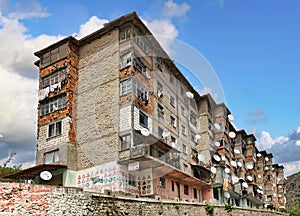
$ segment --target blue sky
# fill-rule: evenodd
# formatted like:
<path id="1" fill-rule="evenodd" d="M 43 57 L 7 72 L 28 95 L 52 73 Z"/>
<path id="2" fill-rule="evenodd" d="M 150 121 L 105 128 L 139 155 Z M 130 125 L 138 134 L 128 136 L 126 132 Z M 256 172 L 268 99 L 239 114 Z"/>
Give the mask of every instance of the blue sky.
<path id="1" fill-rule="evenodd" d="M 254 133 L 258 140 L 258 147 L 273 153 L 276 161 L 285 165 L 287 175 L 300 170 L 300 123 L 299 76 L 300 68 L 300 12 L 300 2 L 296 0 L 285 1 L 281 0 L 246 0 L 242 1 L 234 0 L 165 1 L 161 0 L 147 1 L 136 0 L 128 1 L 122 1 L 60 0 L 59 2 L 51 0 L 15 1 L 0 0 L 0 124 L 0 133 L 3 137 L 0 141 L 0 161 L 5 159 L 10 152 L 21 152 L 16 157 L 15 161 L 28 165 L 33 164 L 36 132 L 37 80 L 37 70 L 32 63 L 36 59 L 33 55 L 34 52 L 66 36 L 73 35 L 82 36 L 100 27 L 106 22 L 135 10 L 146 23 L 153 33 L 181 41 L 188 44 L 200 52 L 207 60 L 213 68 L 217 75 L 223 88 L 226 103 L 236 119 L 234 123 L 238 128 Z"/>

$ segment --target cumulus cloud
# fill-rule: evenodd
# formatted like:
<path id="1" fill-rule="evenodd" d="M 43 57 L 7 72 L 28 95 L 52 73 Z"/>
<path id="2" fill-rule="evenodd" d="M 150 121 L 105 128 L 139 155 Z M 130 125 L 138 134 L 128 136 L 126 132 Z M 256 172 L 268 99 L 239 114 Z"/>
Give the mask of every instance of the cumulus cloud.
<path id="1" fill-rule="evenodd" d="M 281 136 L 273 139 L 270 134 L 269 132 L 263 131 L 259 133 L 256 135 L 257 139 L 257 145 L 259 150 L 263 150 L 266 149 L 266 150 L 274 155 L 274 162 L 277 163 L 284 163 L 288 168 L 288 172 L 292 172 L 292 170 L 296 171 L 300 171 L 300 165 L 299 167 L 300 161 L 300 127 L 290 132 L 287 137 Z"/>
<path id="2" fill-rule="evenodd" d="M 81 25 L 80 26 L 80 30 L 77 36 L 78 36 L 79 39 L 84 37 L 93 32 L 103 27 L 105 23 L 107 23 L 110 21 L 106 19 L 100 19 L 96 16 L 92 16 L 87 22 Z"/>
<path id="3" fill-rule="evenodd" d="M 177 4 L 172 1 L 173 0 L 168 0 L 170 1 L 165 2 L 164 7 L 164 15 L 168 17 L 179 17 L 183 16 L 189 11 L 191 7 L 187 3 L 183 2 L 182 4 Z"/>
<path id="4" fill-rule="evenodd" d="M 264 110 L 258 109 L 254 109 L 256 110 L 251 111 L 248 113 L 246 121 L 251 124 L 254 125 L 259 124 L 257 123 L 265 122 L 267 120 L 265 115 L 263 111 Z"/>
<path id="5" fill-rule="evenodd" d="M 46 17 L 50 15 L 47 11 L 47 9 L 42 7 L 38 1 L 34 0 L 26 2 L 17 2 L 14 6 L 14 12 L 9 13 L 8 17 L 11 19 L 22 19 L 41 18 Z"/>

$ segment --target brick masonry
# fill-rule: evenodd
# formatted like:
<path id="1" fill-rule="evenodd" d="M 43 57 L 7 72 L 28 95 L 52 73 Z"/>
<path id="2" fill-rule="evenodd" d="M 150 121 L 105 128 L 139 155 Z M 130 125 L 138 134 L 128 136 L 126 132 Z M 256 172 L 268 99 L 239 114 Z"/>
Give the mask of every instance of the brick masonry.
<path id="1" fill-rule="evenodd" d="M 205 205 L 186 202 L 178 202 L 150 199 L 134 198 L 119 194 L 115 194 L 107 195 L 84 192 L 79 189 L 41 185 L 36 185 L 20 183 L 0 183 L 0 215 L 28 216 L 31 215 L 79 215 L 142 215 L 187 215 L 192 216 L 207 215 L 205 209 Z M 255 209 L 243 209 L 239 207 L 233 210 L 233 215 L 254 216 L 264 216 L 285 215 L 278 212 Z M 216 206 L 213 215 L 218 216 L 229 215 L 222 206 Z"/>

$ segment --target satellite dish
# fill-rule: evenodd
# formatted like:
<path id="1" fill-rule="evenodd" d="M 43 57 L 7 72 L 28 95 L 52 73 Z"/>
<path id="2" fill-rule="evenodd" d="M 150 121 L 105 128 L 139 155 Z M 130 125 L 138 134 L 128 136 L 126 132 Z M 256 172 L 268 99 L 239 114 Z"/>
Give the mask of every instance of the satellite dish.
<path id="1" fill-rule="evenodd" d="M 229 132 L 229 137 L 231 138 L 235 138 L 236 136 L 235 132 Z"/>
<path id="2" fill-rule="evenodd" d="M 201 135 L 197 134 L 195 136 L 196 141 L 197 139 L 198 141 L 201 137 Z"/>
<path id="3" fill-rule="evenodd" d="M 267 166 L 266 165 L 265 170 L 269 170 L 270 168 L 271 167 Z"/>
<path id="4" fill-rule="evenodd" d="M 253 169 L 253 165 L 251 164 L 247 164 L 246 167 L 248 170 Z"/>
<path id="5" fill-rule="evenodd" d="M 261 157 L 261 153 L 257 153 L 257 157 Z"/>
<path id="6" fill-rule="evenodd" d="M 258 175 L 259 180 L 261 177 L 261 175 Z"/>
<path id="7" fill-rule="evenodd" d="M 239 149 L 235 148 L 234 149 L 234 153 L 236 154 L 240 154 L 241 153 Z"/>
<path id="8" fill-rule="evenodd" d="M 243 182 L 242 185 L 243 187 L 248 188 L 248 184 L 245 182 Z"/>
<path id="9" fill-rule="evenodd" d="M 52 174 L 48 171 L 42 171 L 40 174 L 40 178 L 46 181 L 50 180 L 52 178 Z"/>
<path id="10" fill-rule="evenodd" d="M 237 162 L 237 164 L 240 168 L 241 167 L 244 165 L 240 162 Z"/>
<path id="11" fill-rule="evenodd" d="M 269 158 L 267 157 L 266 156 L 265 161 L 269 161 Z"/>
<path id="12" fill-rule="evenodd" d="M 280 195 L 279 193 L 278 197 L 282 197 L 281 193 Z"/>
<path id="13" fill-rule="evenodd" d="M 216 141 L 215 144 L 216 147 L 220 147 L 220 142 L 218 141 Z"/>
<path id="14" fill-rule="evenodd" d="M 234 184 L 239 182 L 239 178 L 236 176 L 232 176 L 232 180 Z"/>
<path id="15" fill-rule="evenodd" d="M 235 119 L 235 117 L 234 116 L 230 114 L 229 116 L 228 114 L 228 118 L 230 121 L 234 121 Z"/>
<path id="16" fill-rule="evenodd" d="M 252 176 L 247 176 L 247 178 L 249 181 L 253 181 L 253 180 Z"/>
<path id="17" fill-rule="evenodd" d="M 220 124 L 216 123 L 214 123 L 214 125 L 215 129 L 219 131 L 220 129 L 221 131 L 221 127 Z"/>
<path id="18" fill-rule="evenodd" d="M 187 97 L 191 99 L 195 98 L 194 97 L 194 94 L 192 92 L 188 91 L 187 90 L 186 95 Z"/>
<path id="19" fill-rule="evenodd" d="M 262 190 L 262 186 L 259 186 L 259 189 Z"/>
<path id="20" fill-rule="evenodd" d="M 214 161 L 215 159 L 218 163 L 221 159 L 218 155 L 214 154 L 213 159 L 214 157 Z"/>
<path id="21" fill-rule="evenodd" d="M 280 184 L 279 186 L 280 190 L 282 187 Z"/>
<path id="22" fill-rule="evenodd" d="M 229 199 L 230 198 L 230 194 L 228 192 L 224 192 L 224 197 Z"/>
<path id="23" fill-rule="evenodd" d="M 277 195 L 278 194 L 274 193 L 273 196 L 276 197 Z"/>
<path id="24" fill-rule="evenodd" d="M 198 154 L 198 160 L 200 161 L 204 161 L 205 159 L 204 155 L 202 154 Z"/>
<path id="25" fill-rule="evenodd" d="M 237 167 L 237 163 L 235 161 L 231 161 L 231 165 L 234 167 Z"/>
<path id="26" fill-rule="evenodd" d="M 224 171 L 225 171 L 225 173 L 229 174 L 230 173 L 230 169 L 226 167 Z"/>
<path id="27" fill-rule="evenodd" d="M 215 167 L 211 167 L 211 172 L 214 174 L 216 174 L 217 170 Z"/>
<path id="28" fill-rule="evenodd" d="M 142 128 L 141 130 L 141 134 L 144 136 L 149 136 L 150 134 L 149 130 L 145 128 Z"/>
<path id="29" fill-rule="evenodd" d="M 170 136 L 170 132 L 168 131 L 164 131 L 162 134 L 163 139 L 164 138 Z"/>

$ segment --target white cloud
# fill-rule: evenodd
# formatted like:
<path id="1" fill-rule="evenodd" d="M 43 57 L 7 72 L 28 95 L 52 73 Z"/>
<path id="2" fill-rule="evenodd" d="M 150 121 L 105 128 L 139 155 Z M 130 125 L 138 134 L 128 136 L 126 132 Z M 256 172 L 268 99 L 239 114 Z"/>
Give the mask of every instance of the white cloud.
<path id="1" fill-rule="evenodd" d="M 170 1 L 165 2 L 164 7 L 164 14 L 168 17 L 179 17 L 183 16 L 189 11 L 191 7 L 187 3 L 183 2 L 182 4 L 177 4 L 172 1 L 173 0 L 168 0 Z"/>
<path id="2" fill-rule="evenodd" d="M 269 132 L 263 131 L 259 134 L 259 135 L 257 139 L 257 146 L 259 150 L 263 150 L 267 149 L 266 150 L 271 148 L 275 143 L 275 142 L 271 136 Z"/>
<path id="3" fill-rule="evenodd" d="M 300 147 L 300 140 L 297 140 L 295 144 L 295 146 L 296 146 Z"/>
<path id="4" fill-rule="evenodd" d="M 109 20 L 105 19 L 100 19 L 96 16 L 92 16 L 87 22 L 81 25 L 80 26 L 80 30 L 78 34 L 78 38 L 82 38 L 95 31 L 103 27 L 104 25 L 104 24 L 109 22 Z"/>
<path id="5" fill-rule="evenodd" d="M 266 121 L 266 117 L 263 111 L 263 110 L 256 108 L 258 109 L 253 110 L 248 113 L 246 121 L 251 124 L 254 125 L 258 124 L 259 123 L 264 122 Z"/>
<path id="6" fill-rule="evenodd" d="M 285 176 L 289 176 L 300 171 L 300 160 L 298 161 L 297 161 L 286 163 L 281 164 L 284 166 L 284 172 Z"/>

